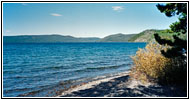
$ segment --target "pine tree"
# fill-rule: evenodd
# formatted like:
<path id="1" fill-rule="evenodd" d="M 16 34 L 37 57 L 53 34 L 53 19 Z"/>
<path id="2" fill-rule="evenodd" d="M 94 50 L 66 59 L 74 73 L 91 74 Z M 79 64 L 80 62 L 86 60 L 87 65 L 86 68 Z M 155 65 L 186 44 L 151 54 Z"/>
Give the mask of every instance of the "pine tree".
<path id="1" fill-rule="evenodd" d="M 171 48 L 166 51 L 161 50 L 163 51 L 161 51 L 163 55 L 167 56 L 165 57 L 170 57 L 183 56 L 185 52 L 186 55 L 187 47 L 187 40 L 184 40 L 179 37 L 182 34 L 187 34 L 187 4 L 185 3 L 169 3 L 165 4 L 157 4 L 157 8 L 159 9 L 161 13 L 166 13 L 164 14 L 168 17 L 171 17 L 176 15 L 180 16 L 178 17 L 179 21 L 175 22 L 170 25 L 170 29 L 174 32 L 169 33 L 174 35 L 173 36 L 174 41 L 170 40 L 163 39 L 157 34 L 153 35 L 155 36 L 155 39 L 159 44 L 164 45 L 166 44 L 172 47 L 173 48 Z M 177 35 L 175 34 L 173 33 L 177 33 Z"/>

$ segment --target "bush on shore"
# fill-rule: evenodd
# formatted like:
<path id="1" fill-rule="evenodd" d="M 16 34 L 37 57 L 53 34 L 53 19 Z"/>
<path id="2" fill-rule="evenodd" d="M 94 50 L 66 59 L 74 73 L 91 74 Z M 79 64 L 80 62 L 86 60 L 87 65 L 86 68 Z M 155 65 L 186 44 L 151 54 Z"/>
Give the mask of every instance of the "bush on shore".
<path id="1" fill-rule="evenodd" d="M 171 47 L 167 46 L 162 46 L 156 43 L 150 43 L 144 48 L 146 49 L 139 49 L 136 53 L 136 55 L 132 57 L 134 64 L 134 68 L 133 66 L 132 70 L 130 74 L 131 76 L 132 77 L 143 82 L 156 82 L 162 84 L 171 84 L 173 85 L 178 84 L 185 85 L 187 82 L 187 71 L 186 62 L 184 58 L 182 57 L 168 58 L 162 55 L 161 50 L 166 50 Z"/>

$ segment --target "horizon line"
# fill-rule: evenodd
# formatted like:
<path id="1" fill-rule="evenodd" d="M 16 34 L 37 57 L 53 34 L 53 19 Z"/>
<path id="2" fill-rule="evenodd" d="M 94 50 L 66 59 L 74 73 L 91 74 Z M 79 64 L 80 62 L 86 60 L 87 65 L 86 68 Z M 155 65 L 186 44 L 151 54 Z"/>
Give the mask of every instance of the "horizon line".
<path id="1" fill-rule="evenodd" d="M 138 33 L 130 33 L 128 34 L 119 32 L 117 33 L 108 35 L 103 37 L 93 36 L 85 37 L 87 36 L 80 36 L 82 37 L 69 35 L 64 35 L 60 33 L 54 33 L 56 34 L 53 33 L 49 34 L 51 33 L 47 34 L 49 33 L 45 34 L 31 34 L 23 35 L 25 34 L 11 35 L 4 35 L 4 34 L 1 36 L 37 36 L 50 35 L 54 35 L 65 36 L 69 36 L 77 38 L 102 38 L 112 35 L 121 34 L 125 35 L 138 34 L 144 31 L 151 30 L 166 30 L 164 29 L 146 29 Z"/>

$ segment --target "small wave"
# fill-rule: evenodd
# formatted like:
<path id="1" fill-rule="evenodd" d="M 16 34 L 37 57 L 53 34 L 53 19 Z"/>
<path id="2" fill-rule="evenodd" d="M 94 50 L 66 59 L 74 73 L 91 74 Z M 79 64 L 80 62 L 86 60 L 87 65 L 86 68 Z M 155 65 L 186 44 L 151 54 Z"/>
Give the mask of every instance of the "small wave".
<path id="1" fill-rule="evenodd" d="M 8 71 L 3 71 L 3 74 L 13 74 L 18 72 L 16 71 L 10 71 L 6 70 Z"/>
<path id="2" fill-rule="evenodd" d="M 19 92 L 21 93 L 16 96 L 18 97 L 32 96 L 36 95 L 41 92 L 45 90 L 47 90 L 53 86 L 55 85 L 52 84 L 50 85 L 44 85 L 30 88 L 18 88 L 14 89 L 4 90 L 4 93 L 18 92 Z"/>
<path id="3" fill-rule="evenodd" d="M 46 69 L 59 69 L 65 66 L 54 66 L 45 68 Z"/>
<path id="4" fill-rule="evenodd" d="M 64 67 L 67 68 L 64 66 L 52 66 L 48 67 L 45 67 L 33 68 L 29 70 L 25 71 L 21 70 L 6 70 L 2 72 L 5 74 L 10 74 L 23 73 L 27 73 L 32 71 L 33 72 L 41 71 L 48 70 L 58 70 Z M 19 77 L 18 76 L 18 78 L 19 78 Z"/>
<path id="5" fill-rule="evenodd" d="M 20 94 L 16 97 L 21 97 L 32 96 L 40 92 L 42 90 L 35 90 L 37 91 L 28 92 L 23 94 Z"/>
<path id="6" fill-rule="evenodd" d="M 25 88 L 17 88 L 4 90 L 5 93 L 8 93 L 18 91 L 27 91 L 32 90 L 36 88 L 42 89 L 45 88 L 52 86 L 53 85 L 40 85 L 42 86 L 33 87 L 27 88 L 29 87 Z"/>
<path id="7" fill-rule="evenodd" d="M 106 62 L 102 61 L 88 61 L 90 62 L 86 62 L 80 63 L 80 65 L 84 65 L 93 64 L 101 64 Z"/>
<path id="8" fill-rule="evenodd" d="M 33 89 L 31 88 L 19 88 L 21 89 L 16 89 L 4 90 L 5 93 L 8 93 L 18 91 L 25 91 Z"/>
<path id="9" fill-rule="evenodd" d="M 109 69 L 121 67 L 119 66 L 103 66 L 101 67 L 97 67 L 85 68 L 88 69 L 101 69 L 99 70 L 103 69 L 101 70 L 105 69 Z"/>
<path id="10" fill-rule="evenodd" d="M 116 69 L 120 67 L 128 66 L 132 65 L 129 63 L 127 64 L 123 64 L 116 66 L 108 66 L 94 67 L 90 67 L 82 69 L 76 70 L 76 72 L 86 71 L 99 70 L 113 69 Z"/>
<path id="11" fill-rule="evenodd" d="M 65 67 L 63 66 L 51 66 L 47 67 L 36 68 L 33 70 L 40 71 L 46 69 L 59 69 Z"/>
<path id="12" fill-rule="evenodd" d="M 55 84 L 40 86 L 35 88 L 34 90 L 29 91 L 25 93 L 20 94 L 16 97 L 29 97 L 33 96 L 33 97 L 37 96 L 41 96 L 39 97 L 46 95 L 44 96 L 49 96 L 53 97 L 51 96 L 56 96 L 58 92 L 66 88 L 65 86 L 70 85 L 71 81 L 69 80 L 70 81 L 60 82 Z M 37 91 L 36 89 L 37 88 Z"/>
<path id="13" fill-rule="evenodd" d="M 31 69 L 32 72 L 37 72 L 47 70 L 56 70 L 65 69 L 69 69 L 69 67 L 61 65 L 62 66 L 48 66 L 44 67 L 46 66 L 42 67 L 39 67 Z"/>
<path id="14" fill-rule="evenodd" d="M 31 78 L 31 76 L 14 76 L 16 77 L 12 77 L 15 78 Z"/>

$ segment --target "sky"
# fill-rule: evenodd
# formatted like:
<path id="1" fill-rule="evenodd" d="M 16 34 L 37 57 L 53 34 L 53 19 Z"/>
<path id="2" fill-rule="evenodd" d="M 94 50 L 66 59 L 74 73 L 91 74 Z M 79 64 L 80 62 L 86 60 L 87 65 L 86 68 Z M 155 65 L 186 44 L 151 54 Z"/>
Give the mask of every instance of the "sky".
<path id="1" fill-rule="evenodd" d="M 48 35 L 52 34 L 69 35 L 77 37 L 98 37 L 102 38 L 111 34 L 115 34 L 119 33 L 128 34 L 138 33 L 143 31 L 147 29 L 168 29 L 170 24 L 178 20 L 177 16 L 171 17 L 167 17 L 157 9 L 156 4 L 158 3 L 3 3 L 3 36 L 22 35 Z"/>

